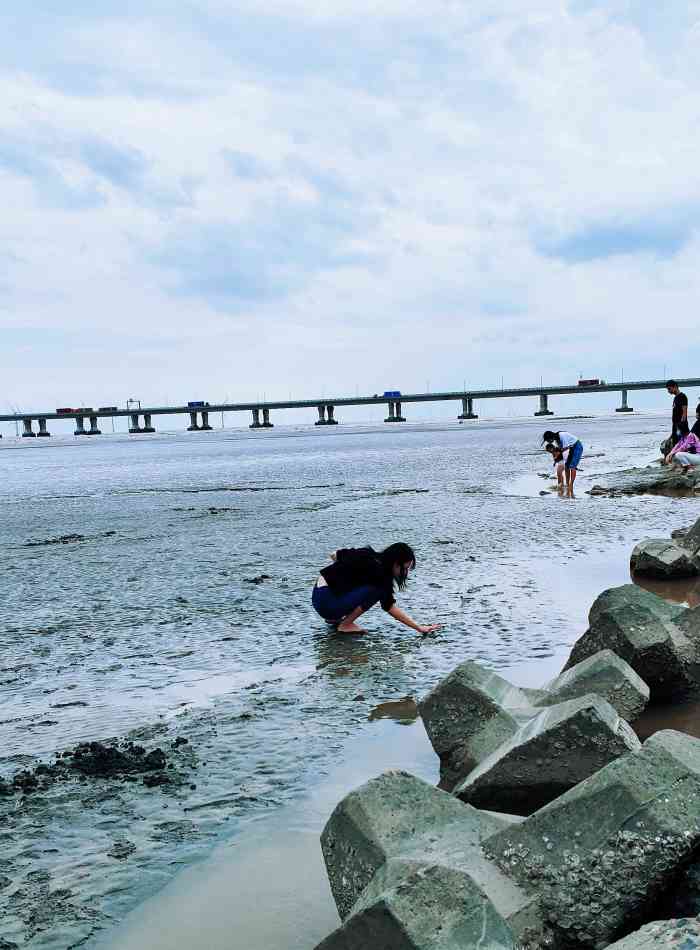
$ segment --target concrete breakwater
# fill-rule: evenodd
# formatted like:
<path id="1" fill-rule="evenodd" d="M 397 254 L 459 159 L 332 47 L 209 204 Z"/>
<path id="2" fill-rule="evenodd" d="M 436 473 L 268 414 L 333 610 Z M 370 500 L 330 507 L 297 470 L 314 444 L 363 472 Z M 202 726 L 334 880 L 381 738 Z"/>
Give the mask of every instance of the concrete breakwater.
<path id="1" fill-rule="evenodd" d="M 347 795 L 335 809 L 320 838 L 329 880 L 342 923 L 316 950 L 461 950 L 472 947 L 518 950 L 569 950 L 700 945 L 700 923 L 694 919 L 700 911 L 700 739 L 665 729 L 641 743 L 629 725 L 648 704 L 669 704 L 700 689 L 700 609 L 669 605 L 653 594 L 632 584 L 604 591 L 591 606 L 588 629 L 575 645 L 561 675 L 539 689 L 520 689 L 473 662 L 462 663 L 419 702 L 424 725 L 442 767 L 438 789 L 402 771 L 386 772 Z M 693 563 L 700 555 L 700 520 L 674 540 Z M 664 568 L 645 563 L 645 571 L 665 577 Z"/>

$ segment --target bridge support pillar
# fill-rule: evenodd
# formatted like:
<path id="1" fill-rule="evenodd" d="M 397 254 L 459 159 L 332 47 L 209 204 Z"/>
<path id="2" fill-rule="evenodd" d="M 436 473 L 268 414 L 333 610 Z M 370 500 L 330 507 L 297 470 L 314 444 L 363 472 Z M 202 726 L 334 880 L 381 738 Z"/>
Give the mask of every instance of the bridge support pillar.
<path id="1" fill-rule="evenodd" d="M 39 430 L 36 436 L 43 437 L 50 437 L 51 433 L 47 431 L 47 419 L 38 419 Z"/>
<path id="2" fill-rule="evenodd" d="M 388 409 L 389 415 L 383 420 L 387 423 L 394 422 L 396 421 L 395 412 L 395 406 L 394 401 L 389 400 L 388 405 Z"/>
<path id="3" fill-rule="evenodd" d="M 315 424 L 315 425 L 319 426 L 323 426 L 327 424 L 326 417 L 326 405 L 322 404 L 318 406 L 318 413 L 319 417 Z"/>
<path id="4" fill-rule="evenodd" d="M 148 433 L 153 433 L 156 431 L 154 426 L 152 424 L 152 418 L 150 413 L 144 413 L 144 425 L 141 432 Z"/>
<path id="5" fill-rule="evenodd" d="M 251 429 L 256 429 L 261 427 L 260 418 L 260 412 L 259 408 L 254 408 L 252 411 L 253 422 L 250 426 Z"/>
<path id="6" fill-rule="evenodd" d="M 129 433 L 136 434 L 140 433 L 143 431 L 139 425 L 139 415 L 133 412 L 130 416 L 130 422 Z"/>
<path id="7" fill-rule="evenodd" d="M 269 408 L 263 408 L 262 412 L 263 418 L 262 426 L 266 428 L 272 428 L 273 424 L 270 421 L 270 412 Z"/>
<path id="8" fill-rule="evenodd" d="M 36 435 L 32 428 L 32 418 L 23 418 L 23 428 L 22 437 L 35 437 Z"/>
<path id="9" fill-rule="evenodd" d="M 197 419 L 197 411 L 189 411 L 190 419 L 190 424 L 187 429 L 187 431 L 198 431 L 199 427 Z"/>
<path id="10" fill-rule="evenodd" d="M 334 411 L 335 407 L 329 403 L 326 408 L 327 408 L 327 425 L 337 425 L 339 421 L 335 419 L 334 415 Z"/>
<path id="11" fill-rule="evenodd" d="M 554 413 L 548 409 L 548 397 L 546 393 L 542 393 L 539 397 L 539 410 L 535 412 L 535 416 L 544 416 L 553 415 Z"/>
<path id="12" fill-rule="evenodd" d="M 201 414 L 202 419 L 202 423 L 200 428 L 203 430 L 209 431 L 213 428 L 209 423 L 209 415 L 208 411 L 202 411 Z"/>
<path id="13" fill-rule="evenodd" d="M 473 412 L 473 399 L 470 395 L 469 397 L 463 397 L 462 402 L 462 412 L 457 418 L 461 420 L 470 419 L 477 419 L 478 415 Z"/>
<path id="14" fill-rule="evenodd" d="M 395 401 L 395 422 L 406 422 L 405 417 L 402 416 L 402 407 L 400 401 Z"/>
<path id="15" fill-rule="evenodd" d="M 82 416 L 76 416 L 76 428 L 74 432 L 75 435 L 83 435 L 87 434 L 84 426 L 85 418 Z"/>
<path id="16" fill-rule="evenodd" d="M 90 422 L 90 429 L 85 434 L 92 435 L 98 435 L 102 433 L 98 427 L 98 421 L 97 416 L 89 416 Z"/>
<path id="17" fill-rule="evenodd" d="M 625 388 L 621 392 L 621 405 L 615 411 L 619 413 L 623 413 L 634 412 L 633 408 L 628 406 L 628 392 Z"/>

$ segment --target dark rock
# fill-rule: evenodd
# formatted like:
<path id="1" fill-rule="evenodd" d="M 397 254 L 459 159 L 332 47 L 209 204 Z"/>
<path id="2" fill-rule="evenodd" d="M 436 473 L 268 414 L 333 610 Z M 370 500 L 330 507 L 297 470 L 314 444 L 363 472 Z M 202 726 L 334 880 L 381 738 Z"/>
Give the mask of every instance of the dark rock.
<path id="1" fill-rule="evenodd" d="M 485 860 L 479 848 L 483 838 L 518 821 L 514 817 L 480 812 L 404 772 L 387 772 L 346 796 L 335 809 L 322 834 L 321 841 L 331 889 L 342 920 L 358 914 L 357 921 L 338 931 L 324 948 L 395 947 L 442 947 L 441 943 L 382 943 L 390 907 L 410 927 L 414 919 L 408 908 L 412 902 L 421 907 L 430 892 L 436 911 L 454 922 L 459 910 L 452 890 L 459 879 L 458 891 L 470 895 L 465 916 L 470 918 L 475 901 L 491 914 L 483 894 L 488 894 L 490 903 L 516 934 L 531 926 L 539 926 L 539 918 L 531 898 L 490 862 Z M 399 886 L 408 900 L 402 911 L 391 890 Z M 427 874 L 434 884 L 424 891 L 414 873 Z M 446 943 L 445 947 L 471 946 L 469 942 L 462 944 Z M 360 933 L 364 933 L 365 945 L 358 943 Z M 392 929 L 390 940 L 396 940 Z"/>
<path id="2" fill-rule="evenodd" d="M 645 539 L 638 543 L 632 551 L 630 562 L 632 572 L 663 578 L 670 578 L 695 576 L 700 574 L 700 562 L 687 548 L 672 540 L 656 539 Z"/>
<path id="3" fill-rule="evenodd" d="M 625 660 L 650 688 L 652 700 L 670 698 L 695 685 L 696 653 L 694 646 L 677 623 L 684 613 L 683 608 L 670 605 L 655 595 L 633 584 L 605 590 L 595 601 L 589 613 L 589 628 L 575 644 L 566 665 L 565 670 L 603 649 L 609 649 Z"/>
<path id="4" fill-rule="evenodd" d="M 99 742 L 82 743 L 73 750 L 70 767 L 83 774 L 95 777 L 110 776 L 121 774 L 152 771 L 165 768 L 166 758 L 162 750 L 158 748 L 147 753 L 142 746 L 126 742 L 121 748 L 117 745 L 105 745 Z"/>
<path id="5" fill-rule="evenodd" d="M 123 860 L 129 857 L 136 850 L 136 846 L 130 841 L 125 839 L 123 840 L 115 841 L 111 849 L 107 853 L 109 856 L 118 860 Z"/>
<path id="6" fill-rule="evenodd" d="M 612 939 L 648 919 L 661 897 L 676 882 L 679 870 L 700 848 L 700 740 L 669 730 L 656 733 L 638 750 L 617 759 L 521 823 L 497 832 L 485 844 L 486 853 L 523 887 L 539 891 L 542 914 L 555 939 L 547 947 L 605 947 Z"/>
<path id="7" fill-rule="evenodd" d="M 516 732 L 522 717 L 533 716 L 529 696 L 498 675 L 468 660 L 460 665 L 441 681 L 419 704 L 419 711 L 431 742 L 441 761 L 441 776 L 443 787 L 451 788 Z"/>
<path id="8" fill-rule="evenodd" d="M 456 786 L 453 793 L 463 801 L 478 807 L 529 814 L 556 798 L 622 754 L 640 749 L 640 742 L 629 726 L 605 700 L 595 695 L 589 695 L 548 707 L 523 726 Z"/>
<path id="9" fill-rule="evenodd" d="M 625 720 L 632 721 L 640 715 L 649 701 L 650 691 L 647 685 L 626 662 L 610 650 L 602 650 L 568 669 L 544 687 L 545 696 L 535 704 L 541 706 L 548 705 L 592 693 L 608 701 Z"/>
<path id="10" fill-rule="evenodd" d="M 619 497 L 629 495 L 638 495 L 649 494 L 673 497 L 685 497 L 700 493 L 700 467 L 686 474 L 679 469 L 671 466 L 652 465 L 644 468 L 635 468 L 607 475 L 603 483 L 594 485 L 589 494 L 597 496 Z"/>
<path id="11" fill-rule="evenodd" d="M 355 906 L 352 915 L 340 928 L 320 943 L 315 950 L 409 950 L 464 950 L 471 947 L 483 947 L 492 950 L 516 950 L 513 933 L 484 892 L 469 875 L 440 865 L 425 866 L 398 861 L 390 863 L 379 872 Z"/>

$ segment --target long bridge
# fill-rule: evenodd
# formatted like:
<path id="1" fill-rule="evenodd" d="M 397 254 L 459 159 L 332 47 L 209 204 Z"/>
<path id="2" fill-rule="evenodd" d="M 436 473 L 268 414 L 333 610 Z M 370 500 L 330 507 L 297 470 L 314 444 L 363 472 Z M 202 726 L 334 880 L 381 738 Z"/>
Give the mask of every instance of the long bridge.
<path id="1" fill-rule="evenodd" d="M 154 433 L 153 417 L 182 414 L 190 416 L 188 431 L 210 431 L 209 414 L 213 412 L 252 412 L 251 429 L 274 427 L 269 417 L 272 410 L 315 408 L 319 414 L 315 425 L 337 425 L 336 408 L 344 406 L 388 405 L 386 423 L 398 423 L 406 421 L 402 413 L 404 404 L 453 401 L 461 403 L 460 421 L 478 419 L 473 407 L 477 401 L 492 399 L 534 397 L 538 400 L 535 416 L 553 415 L 548 402 L 549 396 L 560 395 L 617 392 L 621 393 L 621 403 L 615 410 L 625 414 L 634 410 L 628 404 L 628 392 L 666 389 L 666 380 L 646 380 L 588 385 L 548 386 L 420 393 L 385 392 L 381 395 L 295 400 L 259 401 L 236 403 L 212 403 L 197 401 L 183 405 L 120 409 L 114 406 L 69 408 L 44 412 L 22 412 L 0 415 L 0 422 L 22 422 L 24 437 L 50 437 L 47 425 L 48 420 L 75 420 L 75 435 L 100 435 L 99 419 L 129 417 L 129 433 Z M 700 378 L 678 378 L 680 387 L 700 387 Z"/>

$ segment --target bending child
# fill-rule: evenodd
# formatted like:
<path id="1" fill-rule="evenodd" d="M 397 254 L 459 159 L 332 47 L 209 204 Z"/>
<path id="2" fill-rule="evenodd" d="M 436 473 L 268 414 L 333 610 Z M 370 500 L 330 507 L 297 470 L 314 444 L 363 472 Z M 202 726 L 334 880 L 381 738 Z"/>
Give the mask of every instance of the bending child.
<path id="1" fill-rule="evenodd" d="M 546 451 L 552 455 L 553 459 L 553 465 L 556 473 L 559 491 L 563 492 L 565 485 L 565 463 L 563 453 L 560 447 L 549 441 L 545 446 Z"/>

